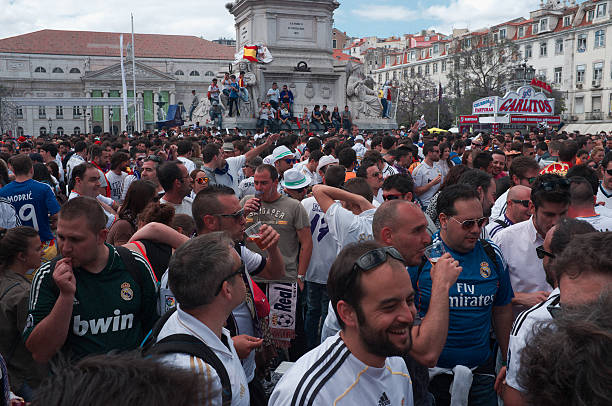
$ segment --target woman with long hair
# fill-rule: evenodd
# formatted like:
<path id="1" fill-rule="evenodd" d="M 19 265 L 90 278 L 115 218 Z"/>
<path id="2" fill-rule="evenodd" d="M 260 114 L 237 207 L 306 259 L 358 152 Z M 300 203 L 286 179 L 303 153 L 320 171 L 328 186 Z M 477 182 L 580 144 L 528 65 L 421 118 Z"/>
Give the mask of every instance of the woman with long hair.
<path id="1" fill-rule="evenodd" d="M 137 229 L 137 220 L 138 216 L 144 209 L 156 197 L 155 186 L 152 182 L 145 180 L 138 180 L 131 183 L 124 202 L 120 208 L 117 215 L 117 219 L 111 227 L 107 236 L 106 242 L 116 246 L 126 244 Z"/>
<path id="2" fill-rule="evenodd" d="M 10 381 L 13 392 L 28 402 L 32 400 L 33 391 L 39 384 L 46 374 L 46 367 L 33 361 L 31 354 L 26 348 L 21 334 L 26 326 L 28 314 L 29 296 L 31 284 L 26 275 L 40 266 L 42 253 L 41 242 L 37 231 L 31 227 L 21 226 L 8 230 L 0 228 L 0 351 L 3 355 L 7 364 Z"/>
<path id="3" fill-rule="evenodd" d="M 442 143 L 439 145 L 440 153 L 440 157 L 439 161 L 435 163 L 439 170 L 442 177 L 442 182 L 444 181 L 450 170 L 454 165 L 450 157 L 450 145 L 447 143 Z"/>

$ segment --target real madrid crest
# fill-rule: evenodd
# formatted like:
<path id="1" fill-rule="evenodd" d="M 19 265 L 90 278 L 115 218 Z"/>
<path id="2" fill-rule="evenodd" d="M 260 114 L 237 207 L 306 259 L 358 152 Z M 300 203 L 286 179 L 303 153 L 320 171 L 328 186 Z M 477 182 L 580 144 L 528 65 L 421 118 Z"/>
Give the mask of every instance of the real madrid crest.
<path id="1" fill-rule="evenodd" d="M 480 267 L 480 274 L 483 278 L 487 278 L 491 275 L 491 271 L 488 263 L 486 262 L 481 262 Z"/>
<path id="2" fill-rule="evenodd" d="M 120 294 L 122 299 L 128 301 L 132 300 L 134 296 L 133 291 L 131 288 L 131 285 L 127 282 L 125 282 L 121 284 L 121 290 Z M 482 274 L 482 269 L 481 272 Z"/>

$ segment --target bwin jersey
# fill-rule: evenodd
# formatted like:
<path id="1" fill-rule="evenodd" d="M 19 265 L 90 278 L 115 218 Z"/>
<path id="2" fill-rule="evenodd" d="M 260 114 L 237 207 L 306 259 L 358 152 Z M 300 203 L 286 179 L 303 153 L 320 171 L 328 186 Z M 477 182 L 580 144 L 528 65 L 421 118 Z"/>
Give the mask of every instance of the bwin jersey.
<path id="1" fill-rule="evenodd" d="M 329 227 L 325 220 L 325 214 L 322 210 L 314 197 L 310 197 L 303 200 L 302 204 L 305 208 L 310 220 L 310 228 L 313 245 L 312 254 L 308 268 L 306 272 L 306 281 L 322 284 L 326 284 L 328 275 L 331 265 L 335 259 L 337 254 L 336 243 L 333 237 L 329 232 Z"/>
<path id="2" fill-rule="evenodd" d="M 457 253 L 444 244 L 446 249 L 463 269 L 456 282 L 449 290 L 449 328 L 447 340 L 436 365 L 443 368 L 452 368 L 457 365 L 464 365 L 470 368 L 482 365 L 491 355 L 489 336 L 493 306 L 504 306 L 511 302 L 513 294 L 507 266 L 497 246 L 489 242 L 496 254 L 499 267 L 496 268 L 485 251 L 479 240 L 472 251 L 466 254 Z M 431 265 L 428 261 L 418 275 L 418 267 L 408 268 L 416 294 L 415 303 L 420 317 L 424 317 L 427 312 L 431 295 L 432 280 L 430 275 Z M 439 234 L 435 234 L 433 240 L 440 240 Z"/>
<path id="3" fill-rule="evenodd" d="M 413 405 L 412 381 L 402 357 L 387 357 L 384 368 L 371 367 L 358 360 L 348 349 L 337 333 L 326 340 L 320 345 L 303 356 L 284 374 L 271 395 L 269 406 L 328 405 L 366 405 L 370 406 Z"/>
<path id="4" fill-rule="evenodd" d="M 554 306 L 559 302 L 560 296 L 560 290 L 557 288 L 552 291 L 547 300 L 540 303 L 520 313 L 514 322 L 509 339 L 509 346 L 508 348 L 506 382 L 510 387 L 520 391 L 524 391 L 517 380 L 521 359 L 521 353 L 523 349 L 533 336 L 535 327 L 548 321 L 552 321 L 552 316 L 549 310 L 549 306 Z"/>

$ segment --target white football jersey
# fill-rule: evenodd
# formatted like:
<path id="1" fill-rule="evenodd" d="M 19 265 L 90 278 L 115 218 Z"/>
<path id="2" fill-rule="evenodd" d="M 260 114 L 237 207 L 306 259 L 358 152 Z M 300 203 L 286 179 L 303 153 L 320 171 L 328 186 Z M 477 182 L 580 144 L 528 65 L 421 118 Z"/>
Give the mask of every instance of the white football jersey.
<path id="1" fill-rule="evenodd" d="M 329 230 L 337 244 L 337 250 L 338 254 L 348 243 L 361 242 L 373 239 L 372 228 L 373 217 L 376 209 L 369 209 L 357 215 L 346 209 L 338 202 L 330 206 L 325 214 L 325 220 L 328 224 Z"/>
<path id="2" fill-rule="evenodd" d="M 409 406 L 413 405 L 413 397 L 412 382 L 404 361 L 401 357 L 388 357 L 383 368 L 377 368 L 364 364 L 352 354 L 338 335 L 334 335 L 303 356 L 285 373 L 276 386 L 269 401 L 269 406 L 288 406 L 308 404 L 317 405 L 402 405 Z"/>
<path id="3" fill-rule="evenodd" d="M 305 277 L 306 281 L 322 284 L 326 284 L 328 275 L 330 268 L 336 257 L 337 252 L 336 243 L 333 237 L 329 232 L 329 227 L 325 220 L 325 214 L 322 210 L 314 197 L 308 197 L 301 202 L 309 216 L 313 246 L 311 259 Z"/>

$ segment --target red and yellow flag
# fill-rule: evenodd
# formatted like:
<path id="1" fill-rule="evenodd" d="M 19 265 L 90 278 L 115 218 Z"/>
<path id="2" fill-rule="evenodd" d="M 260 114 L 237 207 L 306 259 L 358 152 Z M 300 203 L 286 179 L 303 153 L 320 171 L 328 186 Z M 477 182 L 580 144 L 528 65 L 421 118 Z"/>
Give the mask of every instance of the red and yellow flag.
<path id="1" fill-rule="evenodd" d="M 257 57 L 257 53 L 258 47 L 256 46 L 244 46 L 243 57 L 243 58 L 252 62 L 258 62 Z"/>

